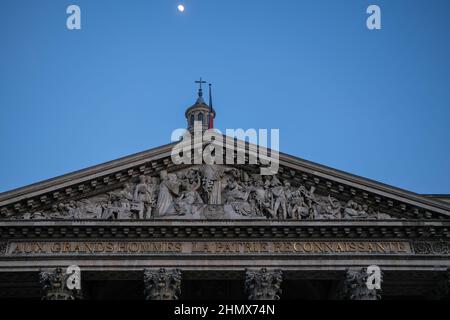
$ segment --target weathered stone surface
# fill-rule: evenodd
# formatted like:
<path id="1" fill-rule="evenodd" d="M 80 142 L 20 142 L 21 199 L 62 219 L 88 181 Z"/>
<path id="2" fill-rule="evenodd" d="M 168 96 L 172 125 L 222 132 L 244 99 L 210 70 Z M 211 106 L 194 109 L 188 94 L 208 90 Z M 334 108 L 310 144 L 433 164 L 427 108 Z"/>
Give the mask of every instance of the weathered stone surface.
<path id="1" fill-rule="evenodd" d="M 315 187 L 308 188 L 291 180 L 275 176 L 263 176 L 240 169 L 219 165 L 200 165 L 170 173 L 164 170 L 160 171 L 159 176 L 148 176 L 142 175 L 136 180 L 126 182 L 121 188 L 92 197 L 75 201 L 57 202 L 48 211 L 32 211 L 13 218 L 26 220 L 57 219 L 75 220 L 84 219 L 118 220 L 131 219 L 231 219 L 314 220 L 392 219 L 390 215 L 364 203 L 355 200 L 341 201 L 329 194 L 318 193 Z"/>
<path id="2" fill-rule="evenodd" d="M 224 165 L 207 165 L 175 164 L 170 157 L 174 143 L 5 193 L 0 194 L 0 275 L 4 276 L 1 285 L 0 296 L 7 290 L 29 288 L 25 286 L 10 287 L 10 274 L 20 279 L 25 272 L 35 276 L 42 266 L 54 268 L 74 264 L 99 278 L 111 273 L 119 278 L 133 275 L 142 280 L 142 269 L 144 273 L 146 299 L 177 299 L 180 295 L 181 271 L 187 279 L 197 272 L 202 280 L 205 272 L 219 274 L 231 272 L 241 277 L 246 268 L 271 268 L 247 271 L 245 284 L 249 299 L 280 299 L 282 281 L 321 279 L 337 285 L 344 270 L 376 263 L 395 273 L 396 282 L 407 271 L 420 274 L 420 288 L 416 287 L 416 296 L 442 296 L 448 293 L 448 279 L 443 277 L 433 291 L 429 288 L 436 283 L 435 279 L 427 279 L 428 286 L 424 288 L 422 279 L 443 271 L 450 265 L 450 252 L 448 239 L 450 227 L 450 208 L 447 202 L 412 193 L 283 154 L 277 176 L 260 176 L 262 162 Z M 66 276 L 58 269 L 40 274 L 45 299 L 76 299 L 80 294 L 66 289 Z M 343 297 L 350 299 L 378 299 L 376 290 L 368 291 L 364 281 L 368 277 L 359 270 L 348 271 L 342 287 Z M 199 95 L 199 101 L 186 112 L 190 129 L 195 119 L 206 117 L 211 111 Z M 261 150 L 258 146 L 232 140 L 245 147 L 244 159 Z M 390 292 L 394 297 L 411 294 L 406 290 Z M 414 283 L 415 279 L 406 274 L 401 283 Z M 198 143 L 202 149 L 214 146 L 209 142 Z M 25 279 L 24 283 L 37 283 L 35 279 Z M 233 152 L 230 157 L 235 161 L 238 155 Z M 395 283 L 390 288 L 402 288 Z"/>
<path id="3" fill-rule="evenodd" d="M 145 269 L 144 272 L 144 279 L 145 289 L 144 294 L 146 300 L 177 300 L 181 292 L 181 271 L 178 269 L 168 269 L 160 268 L 159 270 Z"/>
<path id="4" fill-rule="evenodd" d="M 276 300 L 280 299 L 281 292 L 282 276 L 282 270 L 278 269 L 270 270 L 263 268 L 259 270 L 246 270 L 246 276 L 245 285 L 249 300 Z"/>
<path id="5" fill-rule="evenodd" d="M 40 272 L 39 276 L 40 278 L 40 282 L 43 293 L 42 300 L 72 300 L 81 299 L 81 292 L 78 290 L 72 290 L 68 289 L 67 284 L 68 275 L 63 272 L 62 268 L 57 268 L 50 272 Z"/>
<path id="6" fill-rule="evenodd" d="M 442 241 L 417 241 L 413 242 L 413 244 L 414 252 L 418 254 L 423 254 L 446 255 L 450 253 L 450 242 L 441 240 Z"/>

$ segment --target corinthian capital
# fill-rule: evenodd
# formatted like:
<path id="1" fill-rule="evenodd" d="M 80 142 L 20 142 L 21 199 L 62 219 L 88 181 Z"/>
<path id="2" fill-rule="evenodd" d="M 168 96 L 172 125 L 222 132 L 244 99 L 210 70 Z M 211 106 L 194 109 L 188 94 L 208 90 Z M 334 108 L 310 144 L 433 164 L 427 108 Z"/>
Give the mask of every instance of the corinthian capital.
<path id="1" fill-rule="evenodd" d="M 42 300 L 72 300 L 81 299 L 81 291 L 77 289 L 69 289 L 67 285 L 68 280 L 71 275 L 65 273 L 62 268 L 57 268 L 49 272 L 40 272 L 39 277 L 41 286 L 43 293 Z"/>
<path id="2" fill-rule="evenodd" d="M 167 270 L 163 268 L 158 270 L 146 269 L 144 270 L 145 300 L 177 300 L 181 292 L 181 272 L 179 269 L 175 269 Z"/>
<path id="3" fill-rule="evenodd" d="M 268 270 L 265 268 L 258 270 L 246 270 L 246 276 L 245 285 L 249 300 L 276 300 L 280 299 L 282 278 L 282 270 Z"/>
<path id="4" fill-rule="evenodd" d="M 344 299 L 353 300 L 377 300 L 381 299 L 381 286 L 373 286 L 373 274 L 369 273 L 367 268 L 361 268 L 359 269 L 348 269 L 345 276 L 341 293 L 341 297 Z M 382 274 L 380 271 L 379 277 L 378 281 L 380 285 L 382 281 Z"/>

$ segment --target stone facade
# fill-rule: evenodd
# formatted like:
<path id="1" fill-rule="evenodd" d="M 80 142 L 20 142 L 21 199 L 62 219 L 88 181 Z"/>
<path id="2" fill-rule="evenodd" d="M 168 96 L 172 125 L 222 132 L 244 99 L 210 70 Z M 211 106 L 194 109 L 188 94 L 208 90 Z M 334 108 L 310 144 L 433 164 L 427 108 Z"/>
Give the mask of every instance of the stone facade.
<path id="1" fill-rule="evenodd" d="M 261 164 L 175 165 L 171 160 L 171 144 L 27 187 L 0 194 L 0 297 L 19 297 L 28 294 L 13 283 L 34 283 L 41 297 L 48 299 L 80 299 L 80 292 L 67 289 L 65 267 L 77 264 L 86 275 L 86 283 L 123 277 L 143 285 L 142 299 L 177 299 L 182 296 L 184 283 L 212 274 L 215 279 L 227 275 L 236 280 L 241 291 L 251 300 L 278 299 L 296 294 L 295 288 L 306 286 L 315 281 L 329 281 L 322 291 L 330 292 L 328 298 L 360 300 L 402 296 L 406 294 L 439 298 L 448 297 L 448 270 L 450 266 L 450 203 L 440 200 L 445 196 L 427 197 L 358 177 L 281 153 L 278 174 L 265 176 L 259 174 Z M 377 264 L 383 271 L 382 291 L 369 289 L 364 285 L 367 275 L 362 268 Z M 187 110 L 186 117 L 198 117 L 200 110 L 206 117 L 211 110 L 203 101 Z M 236 142 L 245 145 L 247 155 L 256 150 L 258 146 Z M 326 296 L 317 289 L 315 296 Z"/>
<path id="2" fill-rule="evenodd" d="M 54 203 L 49 210 L 36 210 L 7 218 L 22 220 L 84 220 L 88 219 L 109 220 L 177 219 L 235 219 L 304 220 L 335 220 L 368 219 L 373 220 L 394 219 L 391 215 L 375 205 L 369 205 L 355 199 L 340 200 L 330 193 L 319 193 L 314 186 L 308 187 L 291 179 L 284 179 L 277 176 L 262 176 L 249 171 L 221 165 L 201 165 L 169 173 L 164 169 L 156 176 L 142 175 L 135 179 L 130 179 L 119 188 L 93 197 L 77 200 L 71 200 Z"/>

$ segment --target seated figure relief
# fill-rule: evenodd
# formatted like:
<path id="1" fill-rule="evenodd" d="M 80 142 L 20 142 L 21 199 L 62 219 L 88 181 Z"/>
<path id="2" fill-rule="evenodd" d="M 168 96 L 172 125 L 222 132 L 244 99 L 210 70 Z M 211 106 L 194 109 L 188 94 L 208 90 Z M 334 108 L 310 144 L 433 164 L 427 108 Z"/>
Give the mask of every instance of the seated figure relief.
<path id="1" fill-rule="evenodd" d="M 176 201 L 179 209 L 179 215 L 186 216 L 194 215 L 197 211 L 204 203 L 198 191 L 201 186 L 201 177 L 194 172 L 190 172 L 190 174 L 187 174 L 182 183 L 183 189 L 184 189 L 179 197 Z"/>
<path id="2" fill-rule="evenodd" d="M 299 185 L 277 176 L 264 176 L 249 173 L 243 170 L 216 165 L 199 165 L 172 173 L 163 170 L 156 176 L 141 176 L 125 182 L 121 188 L 86 199 L 72 200 L 56 203 L 49 210 L 31 212 L 15 218 L 34 220 L 57 219 L 75 220 L 82 219 L 123 220 L 136 219 L 264 219 L 283 220 L 392 219 L 389 214 L 380 212 L 366 204 L 360 203 L 352 199 L 345 201 L 333 197 L 329 194 L 318 194 L 314 186 Z"/>

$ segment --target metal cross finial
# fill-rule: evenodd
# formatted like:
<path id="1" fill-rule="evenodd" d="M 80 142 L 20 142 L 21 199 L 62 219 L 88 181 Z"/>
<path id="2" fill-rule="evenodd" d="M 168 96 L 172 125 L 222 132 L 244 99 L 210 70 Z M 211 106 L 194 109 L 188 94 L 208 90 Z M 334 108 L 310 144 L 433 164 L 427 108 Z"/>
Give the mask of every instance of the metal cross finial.
<path id="1" fill-rule="evenodd" d="M 198 81 L 196 81 L 194 82 L 199 84 L 199 89 L 201 92 L 202 88 L 202 84 L 207 83 L 205 80 L 204 82 L 200 76 L 200 80 Z"/>

